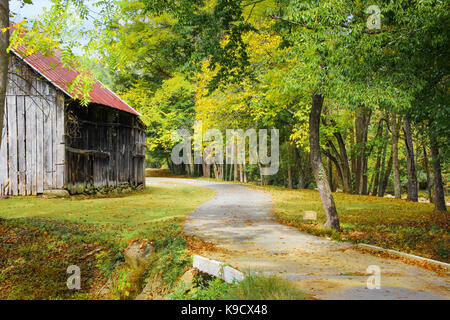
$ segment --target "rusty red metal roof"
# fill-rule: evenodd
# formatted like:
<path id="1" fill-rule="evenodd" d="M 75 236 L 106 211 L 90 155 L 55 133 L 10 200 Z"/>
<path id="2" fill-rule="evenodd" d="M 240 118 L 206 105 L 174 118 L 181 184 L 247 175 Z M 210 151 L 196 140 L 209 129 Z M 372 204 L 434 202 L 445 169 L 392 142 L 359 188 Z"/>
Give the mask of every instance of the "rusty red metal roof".
<path id="1" fill-rule="evenodd" d="M 78 71 L 64 67 L 59 57 L 59 50 L 55 50 L 55 54 L 50 57 L 39 52 L 27 56 L 23 53 L 27 52 L 25 46 L 18 46 L 17 48 L 12 50 L 15 54 L 41 75 L 70 97 L 73 98 L 75 97 L 69 93 L 69 86 L 72 82 L 80 73 Z M 117 95 L 99 81 L 95 79 L 96 81 L 90 94 L 91 102 L 127 112 L 134 115 L 140 116 L 142 115 L 130 106 Z"/>

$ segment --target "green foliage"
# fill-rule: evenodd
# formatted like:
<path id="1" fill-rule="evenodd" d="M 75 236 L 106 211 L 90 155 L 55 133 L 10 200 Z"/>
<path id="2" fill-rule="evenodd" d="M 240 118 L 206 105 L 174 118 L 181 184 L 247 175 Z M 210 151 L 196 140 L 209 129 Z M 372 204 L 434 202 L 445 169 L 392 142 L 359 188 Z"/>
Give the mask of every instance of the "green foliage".
<path id="1" fill-rule="evenodd" d="M 190 289 L 185 287 L 185 285 L 182 285 L 175 289 L 175 290 L 169 297 L 174 300 L 220 300 L 224 298 L 232 286 L 229 285 L 219 278 L 215 278 L 199 286 Z"/>

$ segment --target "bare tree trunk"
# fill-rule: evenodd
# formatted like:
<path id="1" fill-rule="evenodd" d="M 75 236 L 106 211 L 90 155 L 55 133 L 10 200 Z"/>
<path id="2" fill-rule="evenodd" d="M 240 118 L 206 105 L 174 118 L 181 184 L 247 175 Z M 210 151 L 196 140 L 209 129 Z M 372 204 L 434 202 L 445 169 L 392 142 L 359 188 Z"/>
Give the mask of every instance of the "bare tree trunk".
<path id="1" fill-rule="evenodd" d="M 383 152 L 383 148 L 385 151 L 385 146 L 383 142 L 383 147 L 378 148 L 377 153 L 377 158 L 375 168 L 374 170 L 375 172 L 373 176 L 373 183 L 372 196 L 376 196 L 378 192 L 379 182 L 382 178 L 382 175 L 383 171 L 380 172 L 381 159 Z M 380 120 L 378 126 L 376 137 L 376 138 L 380 138 L 382 136 L 383 132 L 383 122 L 384 121 Z"/>
<path id="2" fill-rule="evenodd" d="M 332 161 L 329 157 L 327 160 L 328 176 L 328 181 L 332 192 L 334 192 L 336 191 L 335 184 L 333 182 L 333 166 Z"/>
<path id="3" fill-rule="evenodd" d="M 239 180 L 241 183 L 245 182 L 244 179 L 244 166 L 243 164 L 239 164 Z"/>
<path id="4" fill-rule="evenodd" d="M 293 181 L 292 168 L 290 164 L 288 164 L 288 187 L 289 189 L 293 189 Z"/>
<path id="5" fill-rule="evenodd" d="M 400 130 L 399 126 L 401 119 L 397 120 L 397 116 L 395 112 L 393 112 L 392 117 L 392 152 L 393 162 L 394 184 L 394 195 L 396 199 L 401 199 L 401 185 L 399 169 L 398 147 L 399 135 Z"/>
<path id="6" fill-rule="evenodd" d="M 351 173 L 352 189 L 352 193 L 357 194 L 358 192 L 356 188 L 355 182 L 356 172 L 356 162 L 357 164 L 356 157 L 356 153 L 352 151 L 354 151 L 354 147 L 356 143 L 355 140 L 355 131 L 353 126 L 351 126 L 349 130 L 350 132 L 350 144 L 351 146 L 350 151 Z"/>
<path id="7" fill-rule="evenodd" d="M 389 131 L 387 124 L 385 128 L 385 133 L 381 150 L 382 155 L 381 156 L 381 169 L 379 174 L 378 191 L 378 195 L 379 197 L 383 197 L 385 192 L 385 190 L 387 183 L 388 180 L 386 180 L 386 185 L 385 183 L 384 175 L 388 174 L 387 175 L 386 179 L 390 178 L 389 177 L 391 168 L 388 168 L 385 173 L 386 162 L 387 144 L 388 129 Z M 390 165 L 392 168 L 392 163 Z M 391 158 L 390 161 L 392 160 Z"/>
<path id="8" fill-rule="evenodd" d="M 328 168 L 332 168 L 332 165 L 330 165 L 330 160 L 335 165 L 338 176 L 343 186 L 344 184 L 344 179 L 342 174 L 342 170 L 340 164 L 336 158 L 329 152 L 325 150 L 321 150 L 328 158 Z M 329 179 L 329 181 L 332 192 L 336 192 L 338 185 L 338 180 L 336 179 Z M 329 146 L 333 149 L 335 150 L 334 145 L 330 142 L 329 141 Z M 331 175 L 329 172 L 329 176 L 333 176 L 331 171 Z"/>
<path id="9" fill-rule="evenodd" d="M 234 143 L 234 161 L 235 159 L 234 166 L 234 181 L 238 181 L 239 177 L 239 171 L 237 158 L 237 146 L 236 142 L 232 142 Z"/>
<path id="10" fill-rule="evenodd" d="M 166 162 L 170 172 L 172 173 L 176 173 L 174 171 L 173 165 L 169 157 L 167 155 L 166 158 Z"/>
<path id="11" fill-rule="evenodd" d="M 219 166 L 215 163 L 213 163 L 214 178 L 218 180 L 219 180 L 220 176 L 220 171 Z"/>
<path id="12" fill-rule="evenodd" d="M 384 187 L 383 189 L 384 184 L 384 180 L 383 178 L 385 173 L 386 159 L 386 152 L 387 147 L 386 143 L 383 147 L 382 157 L 381 162 L 381 169 L 379 175 L 380 178 L 378 184 L 378 194 L 380 197 L 382 193 L 384 196 Z"/>
<path id="13" fill-rule="evenodd" d="M 430 132 L 430 143 L 432 158 L 433 169 L 434 191 L 434 201 L 436 210 L 440 211 L 445 212 L 447 211 L 446 207 L 442 176 L 440 158 L 438 144 L 433 132 Z"/>
<path id="14" fill-rule="evenodd" d="M 423 164 L 425 168 L 426 172 L 427 183 L 428 195 L 430 203 L 434 203 L 432 195 L 432 187 L 431 176 L 428 158 L 425 142 L 424 141 L 423 145 L 424 163 Z"/>
<path id="15" fill-rule="evenodd" d="M 368 162 L 368 156 L 366 155 L 365 154 L 363 159 L 362 174 L 362 182 L 361 189 L 360 193 L 363 195 L 368 195 L 368 178 L 367 174 Z"/>
<path id="16" fill-rule="evenodd" d="M 258 163 L 258 165 L 260 172 L 260 182 L 261 186 L 264 186 L 264 177 L 261 164 Z"/>
<path id="17" fill-rule="evenodd" d="M 343 190 L 344 192 L 348 193 L 352 193 L 351 171 L 350 170 L 349 161 L 348 157 L 344 140 L 339 132 L 338 132 L 334 134 L 338 142 L 339 148 L 339 153 L 341 161 L 342 167 Z"/>
<path id="18" fill-rule="evenodd" d="M 321 157 L 320 138 L 320 121 L 323 103 L 323 97 L 317 94 L 313 94 L 312 99 L 312 105 L 309 120 L 309 135 L 311 154 L 311 163 L 316 183 L 319 190 L 324 210 L 327 216 L 327 221 L 324 226 L 339 230 L 340 230 L 340 225 L 337 210 L 335 204 L 327 178 L 326 172 L 323 165 Z"/>
<path id="19" fill-rule="evenodd" d="M 393 158 L 392 155 L 391 155 L 388 162 L 388 167 L 384 175 L 383 183 L 381 184 L 378 192 L 378 196 L 380 197 L 384 197 L 385 191 L 387 187 L 389 179 L 390 174 L 391 174 L 393 162 Z"/>
<path id="20" fill-rule="evenodd" d="M 298 171 L 298 188 L 300 189 L 304 189 L 306 186 L 306 175 L 304 167 L 302 162 L 302 158 L 298 149 L 295 145 L 294 148 L 296 156 Z"/>
<path id="21" fill-rule="evenodd" d="M 8 81 L 8 72 L 9 54 L 7 53 L 7 49 L 9 46 L 9 0 L 0 0 L 0 29 L 6 29 L 5 33 L 0 30 L 0 96 L 0 143 L 3 136 L 3 124 L 5 108 L 6 92 Z"/>
<path id="22" fill-rule="evenodd" d="M 195 176 L 195 167 L 194 160 L 191 152 L 190 158 L 189 171 L 189 175 L 191 176 Z"/>
<path id="23" fill-rule="evenodd" d="M 403 127 L 404 133 L 407 163 L 408 179 L 408 190 L 407 199 L 416 202 L 418 201 L 418 197 L 417 178 L 415 163 L 413 142 L 411 129 L 410 124 L 407 120 L 404 120 L 404 125 Z"/>
<path id="24" fill-rule="evenodd" d="M 379 182 L 379 178 L 381 175 L 380 170 L 381 160 L 381 156 L 382 155 L 378 154 L 376 163 L 374 171 L 375 171 L 374 174 L 373 179 L 374 177 L 373 183 L 372 196 L 376 196 L 378 191 Z"/>
<path id="25" fill-rule="evenodd" d="M 358 153 L 356 159 L 355 182 L 355 191 L 360 194 L 367 194 L 367 161 L 366 148 L 368 133 L 368 128 L 370 121 L 371 111 L 367 109 L 364 105 L 358 107 L 356 112 L 357 114 L 355 121 L 356 143 L 358 149 Z"/>

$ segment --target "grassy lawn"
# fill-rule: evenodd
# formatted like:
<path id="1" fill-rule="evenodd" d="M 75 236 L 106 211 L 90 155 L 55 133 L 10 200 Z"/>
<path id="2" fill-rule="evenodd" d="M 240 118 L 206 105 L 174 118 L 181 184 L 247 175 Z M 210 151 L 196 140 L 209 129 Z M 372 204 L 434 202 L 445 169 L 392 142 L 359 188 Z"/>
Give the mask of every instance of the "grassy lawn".
<path id="1" fill-rule="evenodd" d="M 127 274 L 124 266 L 122 251 L 132 239 L 145 238 L 152 241 L 156 254 L 152 266 L 155 270 L 148 271 L 147 275 L 156 271 L 177 278 L 178 267 L 187 263 L 187 256 L 183 239 L 181 226 L 186 216 L 202 203 L 214 196 L 214 192 L 208 189 L 187 185 L 167 183 L 148 187 L 146 190 L 116 197 L 98 198 L 79 196 L 68 199 L 53 199 L 41 197 L 17 197 L 0 201 L 0 299 L 78 299 L 129 298 L 139 292 L 132 292 L 131 283 L 138 281 Z M 72 292 L 66 288 L 67 268 L 70 264 L 80 266 L 82 283 L 81 290 Z M 114 290 L 109 290 L 107 295 L 98 294 L 106 281 L 113 278 Z M 160 255 L 165 249 L 164 258 Z M 171 249 L 176 251 L 173 255 Z"/>
<path id="2" fill-rule="evenodd" d="M 276 187 L 263 187 L 273 194 L 274 205 L 276 213 L 281 222 L 298 228 L 306 232 L 321 236 L 325 236 L 340 240 L 348 240 L 354 242 L 366 243 L 410 253 L 446 262 L 450 262 L 450 240 L 448 232 L 449 213 L 434 212 L 432 204 L 411 202 L 402 200 L 336 193 L 334 195 L 343 231 L 341 234 L 322 228 L 322 226 L 326 219 L 318 191 L 312 190 L 292 190 Z M 316 211 L 318 215 L 317 223 L 310 223 L 303 221 L 304 211 Z"/>

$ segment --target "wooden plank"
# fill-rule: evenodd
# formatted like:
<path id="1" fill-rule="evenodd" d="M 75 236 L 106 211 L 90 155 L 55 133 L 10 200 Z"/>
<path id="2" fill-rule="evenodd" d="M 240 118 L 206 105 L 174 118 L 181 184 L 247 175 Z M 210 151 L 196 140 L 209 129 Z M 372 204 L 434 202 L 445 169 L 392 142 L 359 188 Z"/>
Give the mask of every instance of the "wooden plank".
<path id="1" fill-rule="evenodd" d="M 35 98 L 35 99 L 39 105 L 35 106 L 36 118 L 36 193 L 43 193 L 44 189 L 44 129 L 44 117 L 42 107 L 42 98 Z"/>
<path id="2" fill-rule="evenodd" d="M 107 152 L 100 151 L 96 150 L 85 150 L 68 147 L 64 148 L 70 153 L 78 154 L 83 155 L 90 156 L 94 156 L 103 158 L 107 158 L 111 155 Z"/>
<path id="3" fill-rule="evenodd" d="M 9 187 L 9 195 L 18 195 L 18 181 L 17 150 L 17 123 L 16 96 L 7 96 L 8 114 L 8 140 L 9 162 L 9 178 L 10 182 Z"/>
<path id="4" fill-rule="evenodd" d="M 55 140 L 56 148 L 56 188 L 61 189 L 63 188 L 65 183 L 64 179 L 65 171 L 65 148 L 64 125 L 65 121 L 64 112 L 64 96 L 62 93 L 57 95 L 56 114 L 56 136 Z"/>
<path id="5" fill-rule="evenodd" d="M 138 168 L 140 160 L 136 158 L 133 157 L 133 183 L 136 185 L 138 185 L 139 181 L 138 170 L 139 172 Z M 139 132 L 137 129 L 133 129 L 133 133 L 134 139 L 133 144 L 134 142 L 133 149 L 134 149 L 133 152 L 135 153 L 139 153 L 139 150 L 138 145 L 140 142 L 140 137 Z"/>
<path id="6" fill-rule="evenodd" d="M 16 96 L 17 114 L 17 132 L 18 172 L 18 191 L 19 195 L 23 196 L 27 195 L 26 169 L 26 151 L 25 140 L 26 136 L 25 119 L 25 96 Z"/>
<path id="7" fill-rule="evenodd" d="M 57 168 L 56 163 L 57 165 L 56 152 L 56 143 L 57 139 L 56 135 L 57 123 L 57 110 L 56 97 L 52 95 L 51 95 L 47 97 L 49 97 L 53 103 L 51 107 L 52 111 L 51 115 L 52 115 L 51 119 L 52 141 L 52 146 L 51 144 L 52 150 L 51 149 L 52 155 L 52 161 L 51 165 L 52 175 L 52 189 L 56 189 L 57 181 L 57 177 L 56 172 Z"/>
<path id="8" fill-rule="evenodd" d="M 4 118 L 1 124 L 3 128 L 0 146 L 0 195 L 6 195 L 8 190 L 7 187 L 9 182 L 8 171 L 8 146 L 7 141 L 8 137 L 7 106 L 5 102 L 5 111 Z"/>
<path id="9" fill-rule="evenodd" d="M 47 98 L 43 98 L 43 107 L 44 111 L 43 113 L 44 119 L 43 117 L 44 135 L 45 143 L 43 144 L 44 148 L 43 154 L 44 164 L 44 190 L 52 190 L 52 180 L 53 170 L 52 166 L 53 160 L 53 154 L 52 149 L 53 139 L 52 126 L 53 128 L 52 117 L 53 112 L 52 107 L 46 99 Z"/>
<path id="10" fill-rule="evenodd" d="M 145 157 L 143 158 L 141 165 L 141 182 L 145 189 L 146 181 L 146 173 L 145 168 L 146 166 L 145 161 Z M 141 137 L 142 149 L 142 153 L 145 155 L 146 153 L 146 140 L 145 142 L 146 137 L 145 132 L 142 128 L 141 131 Z"/>
<path id="11" fill-rule="evenodd" d="M 36 119 L 35 108 L 34 103 L 31 97 L 25 97 L 25 108 L 26 130 L 26 171 L 27 191 L 27 195 L 36 194 L 36 168 L 35 170 L 36 162 Z"/>
<path id="12" fill-rule="evenodd" d="M 124 149 L 125 169 L 124 173 L 125 177 L 125 182 L 129 182 L 130 180 L 130 164 L 129 147 L 131 143 L 131 135 L 129 129 L 125 129 L 124 132 L 124 140 L 125 138 Z"/>

